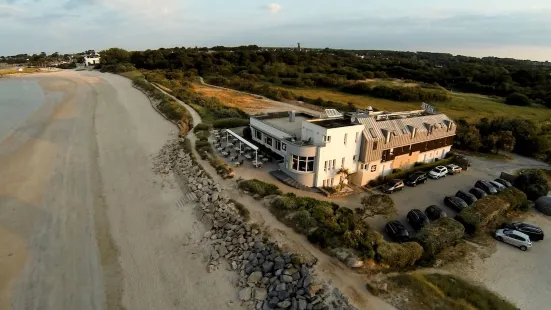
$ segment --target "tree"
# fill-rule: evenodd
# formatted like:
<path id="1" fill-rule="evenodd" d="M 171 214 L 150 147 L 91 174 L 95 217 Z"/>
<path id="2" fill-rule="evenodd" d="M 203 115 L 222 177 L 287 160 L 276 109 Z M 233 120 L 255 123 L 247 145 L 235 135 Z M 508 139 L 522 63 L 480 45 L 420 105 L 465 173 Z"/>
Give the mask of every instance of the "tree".
<path id="1" fill-rule="evenodd" d="M 528 199 L 534 201 L 541 197 L 546 195 L 549 191 L 549 185 L 542 172 L 538 170 L 532 171 L 520 174 L 515 181 L 514 187 L 515 186 L 526 194 Z"/>
<path id="2" fill-rule="evenodd" d="M 377 215 L 381 215 L 386 216 L 397 213 L 393 200 L 388 195 L 384 194 L 374 194 L 369 196 L 364 196 L 361 201 L 362 207 L 356 209 L 356 212 L 360 217 L 363 220 L 369 217 L 373 217 Z"/>
<path id="3" fill-rule="evenodd" d="M 486 150 L 497 153 L 498 151 L 498 147 L 497 147 L 499 139 L 500 138 L 498 134 L 494 133 L 492 133 L 484 138 L 483 141 L 483 146 Z"/>
<path id="4" fill-rule="evenodd" d="M 347 182 L 350 175 L 350 173 L 349 169 L 345 168 L 340 168 L 340 170 L 336 173 L 338 174 L 342 175 L 341 176 L 339 184 L 339 189 L 342 190 L 344 186 L 344 181 L 346 180 Z"/>
<path id="5" fill-rule="evenodd" d="M 130 62 L 130 53 L 127 51 L 123 49 L 119 48 L 110 48 L 110 49 L 100 52 L 101 58 L 100 60 L 101 64 L 110 65 L 122 63 L 126 63 Z"/>
<path id="6" fill-rule="evenodd" d="M 499 131 L 498 134 L 497 149 L 500 150 L 507 152 L 511 152 L 514 148 L 514 147 L 516 140 L 512 132 L 510 131 Z"/>
<path id="7" fill-rule="evenodd" d="M 461 126 L 457 128 L 456 135 L 455 146 L 459 148 L 473 151 L 477 151 L 482 145 L 481 140 L 481 136 L 479 130 L 475 126 L 471 125 Z"/>
<path id="8" fill-rule="evenodd" d="M 526 95 L 519 93 L 514 93 L 506 97 L 506 99 L 505 103 L 509 105 L 525 106 L 529 106 L 532 102 Z"/>

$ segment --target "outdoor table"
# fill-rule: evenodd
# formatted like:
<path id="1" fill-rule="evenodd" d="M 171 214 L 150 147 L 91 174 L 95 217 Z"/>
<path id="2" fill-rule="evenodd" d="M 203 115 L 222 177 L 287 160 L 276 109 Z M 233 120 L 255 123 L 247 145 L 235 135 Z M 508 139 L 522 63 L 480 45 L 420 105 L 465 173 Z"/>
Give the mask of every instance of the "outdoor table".
<path id="1" fill-rule="evenodd" d="M 262 167 L 262 162 L 253 161 L 253 165 L 255 168 L 259 168 Z"/>
<path id="2" fill-rule="evenodd" d="M 235 164 L 234 165 L 237 167 L 238 167 L 242 164 L 238 161 L 233 163 Z"/>
<path id="3" fill-rule="evenodd" d="M 264 162 L 268 162 L 269 159 L 267 158 L 263 158 L 262 161 Z"/>
<path id="4" fill-rule="evenodd" d="M 219 147 L 216 149 L 220 152 L 223 151 L 223 147 Z"/>
<path id="5" fill-rule="evenodd" d="M 228 141 L 227 146 L 233 146 L 233 143 L 229 142 Z"/>
<path id="6" fill-rule="evenodd" d="M 245 155 L 245 158 L 249 159 L 249 160 L 253 158 L 251 155 Z"/>
<path id="7" fill-rule="evenodd" d="M 221 153 L 221 154 L 226 157 L 230 154 L 229 153 L 225 151 Z"/>

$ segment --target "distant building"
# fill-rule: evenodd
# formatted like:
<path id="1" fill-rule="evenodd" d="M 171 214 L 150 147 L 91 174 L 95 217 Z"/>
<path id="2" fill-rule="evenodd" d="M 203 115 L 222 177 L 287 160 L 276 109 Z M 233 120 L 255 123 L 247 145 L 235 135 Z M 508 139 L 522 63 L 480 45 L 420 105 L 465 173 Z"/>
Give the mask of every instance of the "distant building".
<path id="1" fill-rule="evenodd" d="M 84 65 L 88 67 L 89 66 L 95 66 L 95 65 L 100 63 L 100 56 L 96 54 L 92 55 L 85 55 L 84 58 Z"/>
<path id="2" fill-rule="evenodd" d="M 332 108 L 320 117 L 294 112 L 252 116 L 250 120 L 253 141 L 263 145 L 282 156 L 283 160 L 280 164 L 280 170 L 296 181 L 308 187 L 333 187 L 338 185 L 343 177 L 339 172 L 340 168 L 347 169 L 350 174 L 350 182 L 361 186 L 378 177 L 388 175 L 395 169 L 408 169 L 418 162 L 428 163 L 445 158 L 451 148 L 456 131 L 456 124 L 444 114 L 438 114 L 426 109 L 414 111 L 392 113 L 381 111 L 360 111 L 343 115 Z"/>

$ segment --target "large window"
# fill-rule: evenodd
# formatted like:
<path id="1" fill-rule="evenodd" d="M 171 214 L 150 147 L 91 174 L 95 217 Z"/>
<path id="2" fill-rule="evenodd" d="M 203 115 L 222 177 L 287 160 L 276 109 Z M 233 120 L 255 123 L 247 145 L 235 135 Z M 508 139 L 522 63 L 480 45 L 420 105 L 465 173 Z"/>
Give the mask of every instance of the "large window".
<path id="1" fill-rule="evenodd" d="M 262 140 L 262 133 L 258 130 L 255 129 L 255 136 L 258 140 Z"/>
<path id="2" fill-rule="evenodd" d="M 292 155 L 292 158 L 291 169 L 298 171 L 305 172 L 310 172 L 314 170 L 314 165 L 315 157 L 306 157 L 302 156 Z"/>
<path id="3" fill-rule="evenodd" d="M 275 140 L 276 142 L 276 148 L 277 150 L 281 150 L 281 141 L 279 140 Z"/>

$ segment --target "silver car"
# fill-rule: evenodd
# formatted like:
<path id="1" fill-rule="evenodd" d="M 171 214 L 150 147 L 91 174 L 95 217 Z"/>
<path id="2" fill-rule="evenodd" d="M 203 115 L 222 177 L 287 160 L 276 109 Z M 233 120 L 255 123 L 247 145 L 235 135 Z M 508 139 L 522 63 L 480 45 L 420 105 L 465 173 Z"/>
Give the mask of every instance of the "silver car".
<path id="1" fill-rule="evenodd" d="M 517 247 L 523 251 L 525 251 L 532 246 L 532 242 L 530 240 L 529 236 L 523 233 L 516 230 L 506 229 L 498 229 L 495 234 L 495 238 L 500 241 L 510 244 Z"/>

